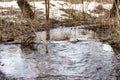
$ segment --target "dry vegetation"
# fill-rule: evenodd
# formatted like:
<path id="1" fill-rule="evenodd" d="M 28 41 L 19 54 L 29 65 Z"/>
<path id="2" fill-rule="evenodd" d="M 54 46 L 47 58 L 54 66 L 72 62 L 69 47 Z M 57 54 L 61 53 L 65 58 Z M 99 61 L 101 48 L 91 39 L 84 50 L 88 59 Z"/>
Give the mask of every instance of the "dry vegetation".
<path id="1" fill-rule="evenodd" d="M 27 40 L 23 38 L 26 37 L 26 38 L 32 35 L 33 36 L 35 36 L 34 32 L 36 31 L 45 30 L 48 26 L 49 25 L 50 28 L 54 28 L 60 26 L 74 26 L 88 24 L 88 25 L 91 24 L 102 24 L 106 23 L 106 20 L 109 23 L 110 19 L 109 21 L 109 15 L 107 18 L 101 17 L 103 18 L 99 17 L 100 18 L 93 17 L 86 13 L 81 12 L 73 9 L 60 9 L 69 15 L 64 15 L 69 17 L 69 19 L 65 19 L 61 21 L 55 20 L 56 19 L 51 19 L 49 24 L 47 24 L 45 22 L 45 18 L 40 19 L 42 18 L 40 17 L 35 17 L 35 19 L 31 21 L 32 20 L 27 19 L 27 20 L 23 17 L 21 12 L 19 11 L 21 10 L 16 10 L 12 8 L 8 8 L 7 7 L 8 11 L 2 12 L 1 15 L 3 16 L 7 15 L 14 16 L 15 16 L 19 19 L 14 19 L 12 20 L 14 21 L 9 21 L 13 19 L 9 19 L 8 20 L 8 16 L 7 19 L 3 18 L 5 19 L 0 19 L 1 25 L 0 23 L 1 29 L 1 41 L 4 42 L 10 39 L 15 39 L 15 41 L 20 41 Z M 99 6 L 93 11 L 100 12 L 105 10 L 100 7 L 102 6 Z M 41 12 L 36 12 L 37 15 L 44 14 Z M 2 7 L 1 9 L 3 9 Z M 105 20 L 103 19 L 107 19 Z"/>
<path id="2" fill-rule="evenodd" d="M 99 34 L 102 35 L 101 33 L 105 34 L 106 30 L 110 29 L 109 28 L 105 29 L 107 28 L 104 29 L 105 26 L 117 26 L 119 21 L 120 20 L 116 20 L 116 18 L 110 18 L 109 13 L 110 15 L 110 11 L 103 8 L 102 5 L 99 5 L 91 12 L 96 13 L 105 13 L 106 15 L 98 17 L 94 17 L 89 14 L 75 10 L 76 9 L 59 9 L 63 11 L 68 15 L 63 15 L 69 17 L 68 19 L 63 19 L 65 20 L 59 21 L 54 19 L 50 19 L 50 20 L 49 24 L 46 24 L 45 19 L 45 17 L 40 18 L 42 17 L 36 17 L 35 18 L 35 19 L 31 21 L 32 20 L 28 19 L 27 20 L 23 17 L 21 12 L 19 11 L 21 10 L 16 10 L 12 8 L 6 8 L 10 10 L 1 13 L 2 16 L 8 15 L 13 16 L 15 16 L 19 19 L 13 19 L 14 21 L 9 21 L 8 16 L 7 19 L 3 18 L 5 19 L 0 19 L 1 25 L 0 23 L 1 33 L 1 41 L 5 42 L 6 41 L 10 39 L 15 39 L 16 41 L 20 41 L 24 40 L 25 41 L 24 37 L 31 36 L 31 35 L 35 37 L 35 33 L 34 33 L 35 31 L 46 30 L 48 26 L 51 28 L 53 28 L 61 26 L 74 26 L 88 24 L 86 25 L 93 24 L 101 25 L 100 29 L 99 27 Z M 80 3 L 84 0 L 63 0 L 65 1 L 73 3 Z M 41 12 L 36 11 L 36 15 L 41 15 L 42 13 L 42 16 L 43 16 L 43 13 Z M 110 36 L 111 35 L 110 33 L 112 29 L 110 31 L 106 31 L 108 32 L 106 37 Z M 102 2 L 113 2 L 110 0 L 105 0 Z M 86 0 L 89 1 L 99 1 L 100 3 L 100 0 Z M 97 28 L 98 27 L 94 28 L 95 29 L 97 30 L 95 31 L 98 31 L 96 28 Z M 3 8 L 1 7 L 0 9 L 2 10 Z M 14 22 L 15 20 L 17 22 Z M 35 0 L 38 1 L 40 0 Z M 103 26 L 103 28 L 101 27 Z M 101 31 L 103 32 L 100 32 Z"/>
<path id="3" fill-rule="evenodd" d="M 112 3 L 112 0 L 60 0 L 63 1 L 69 2 L 75 4 L 82 3 L 84 1 L 88 1 L 89 2 L 94 1 L 104 3 Z"/>
<path id="4" fill-rule="evenodd" d="M 110 11 L 108 10 L 102 7 L 104 6 L 101 5 L 99 5 L 91 12 L 99 14 L 108 13 Z"/>
<path id="5" fill-rule="evenodd" d="M 105 3 L 103 2 L 108 3 L 112 3 L 114 1 L 110 0 L 55 0 L 58 1 L 63 1 L 70 2 L 76 4 L 80 3 L 84 1 L 90 1 L 88 2 L 95 1 L 100 2 Z M 45 1 L 43 0 L 26 0 L 29 1 Z M 0 0 L 1 1 L 16 1 L 14 0 Z"/>

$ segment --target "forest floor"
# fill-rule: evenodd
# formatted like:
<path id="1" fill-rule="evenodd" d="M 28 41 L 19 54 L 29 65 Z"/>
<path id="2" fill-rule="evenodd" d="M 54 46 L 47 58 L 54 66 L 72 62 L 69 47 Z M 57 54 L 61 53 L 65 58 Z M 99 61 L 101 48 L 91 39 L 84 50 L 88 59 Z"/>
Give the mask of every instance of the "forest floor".
<path id="1" fill-rule="evenodd" d="M 52 1 L 50 2 L 51 6 L 50 11 L 50 18 L 51 18 L 49 23 L 46 23 L 45 18 L 45 14 L 44 1 L 39 2 L 35 2 L 35 6 L 34 5 L 32 2 L 30 3 L 32 7 L 34 7 L 36 7 L 32 9 L 34 10 L 36 14 L 35 16 L 36 16 L 34 20 L 25 19 L 22 14 L 15 1 L 9 2 L 0 2 L 0 22 L 1 22 L 0 26 L 1 32 L 0 31 L 1 37 L 1 41 L 5 42 L 10 39 L 15 39 L 15 41 L 21 41 L 25 40 L 21 37 L 24 33 L 24 36 L 28 37 L 33 34 L 33 36 L 35 35 L 34 31 L 41 31 L 46 30 L 49 25 L 49 28 L 55 28 L 61 26 L 66 26 L 66 27 L 82 25 L 89 25 L 93 24 L 100 25 L 114 25 L 115 21 L 112 20 L 114 19 L 109 18 L 109 11 L 111 7 L 111 5 L 110 3 L 106 3 L 90 2 L 84 2 L 84 7 L 81 6 L 83 6 L 82 3 L 76 4 L 67 2 L 59 1 L 55 0 L 57 1 Z M 85 11 L 83 14 L 83 7 Z M 78 0 L 74 0 L 76 1 Z M 31 35 L 28 35 L 29 34 Z"/>

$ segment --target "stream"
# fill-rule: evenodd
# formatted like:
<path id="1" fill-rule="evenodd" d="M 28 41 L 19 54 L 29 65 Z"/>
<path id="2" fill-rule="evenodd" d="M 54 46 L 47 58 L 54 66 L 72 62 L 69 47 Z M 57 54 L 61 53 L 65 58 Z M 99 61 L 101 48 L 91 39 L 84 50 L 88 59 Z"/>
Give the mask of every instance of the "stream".
<path id="1" fill-rule="evenodd" d="M 10 79 L 21 80 L 116 80 L 116 78 L 113 71 L 115 67 L 117 61 L 116 61 L 113 50 L 110 45 L 106 44 L 104 44 L 98 40 L 93 37 L 94 33 L 95 32 L 89 31 L 87 31 L 83 29 L 78 29 L 82 26 L 79 26 L 75 28 L 73 27 L 69 27 L 65 28 L 63 27 L 51 30 L 50 33 L 51 40 L 48 44 L 48 52 L 46 55 L 46 50 L 45 46 L 43 42 L 41 44 L 37 45 L 36 45 L 38 50 L 36 51 L 29 50 L 27 51 L 22 51 L 20 47 L 20 45 L 9 45 L 1 44 L 0 47 L 0 70 L 5 76 L 6 77 Z M 43 40 L 44 41 L 46 37 L 46 34 L 44 30 L 43 32 L 39 32 L 35 33 L 39 36 L 39 40 Z M 4 80 L 5 79 L 0 79 L 0 80 Z"/>

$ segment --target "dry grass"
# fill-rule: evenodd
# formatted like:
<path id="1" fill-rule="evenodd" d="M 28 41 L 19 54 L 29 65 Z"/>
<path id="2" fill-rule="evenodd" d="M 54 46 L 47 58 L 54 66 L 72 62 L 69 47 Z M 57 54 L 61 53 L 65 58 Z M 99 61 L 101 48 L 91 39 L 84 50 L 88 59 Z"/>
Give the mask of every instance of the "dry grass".
<path id="1" fill-rule="evenodd" d="M 112 0 L 55 0 L 58 1 L 62 1 L 69 2 L 75 4 L 82 3 L 82 1 L 86 1 L 90 2 L 93 1 L 105 3 L 112 3 L 114 1 Z M 8 1 L 16 1 L 14 0 L 0 0 L 1 1 L 3 2 Z M 43 0 L 26 0 L 29 1 L 45 1 Z"/>
<path id="2" fill-rule="evenodd" d="M 77 10 L 73 9 L 59 9 L 61 10 L 68 14 L 69 15 L 65 15 L 70 18 L 75 19 L 79 17 L 79 12 Z"/>
<path id="3" fill-rule="evenodd" d="M 63 11 L 68 15 L 63 15 L 68 17 L 68 19 L 65 19 L 62 21 L 63 25 L 68 26 L 73 26 L 85 24 L 97 24 L 99 22 L 98 18 L 94 17 L 93 18 L 90 14 L 84 13 L 80 11 L 73 9 L 65 9 L 61 8 L 63 9 L 59 9 Z"/>
<path id="4" fill-rule="evenodd" d="M 69 40 L 71 36 L 69 33 L 67 34 L 67 33 L 60 36 L 51 36 L 51 39 L 49 40 L 54 41 L 62 41 Z"/>
<path id="5" fill-rule="evenodd" d="M 58 0 L 60 1 L 64 1 L 69 2 L 75 4 L 82 3 L 82 1 L 86 1 L 90 2 L 94 1 L 104 3 L 112 3 L 114 1 L 112 0 Z"/>
<path id="6" fill-rule="evenodd" d="M 96 7 L 95 8 L 92 12 L 95 13 L 100 14 L 109 12 L 110 11 L 104 8 L 103 7 L 102 5 L 99 5 Z"/>

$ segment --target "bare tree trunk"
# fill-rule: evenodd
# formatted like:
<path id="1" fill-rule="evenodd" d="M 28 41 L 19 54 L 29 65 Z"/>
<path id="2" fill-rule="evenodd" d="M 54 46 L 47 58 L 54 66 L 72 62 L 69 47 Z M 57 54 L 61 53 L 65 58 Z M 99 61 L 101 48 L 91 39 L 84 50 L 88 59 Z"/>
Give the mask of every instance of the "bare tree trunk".
<path id="1" fill-rule="evenodd" d="M 30 7 L 29 3 L 25 0 L 17 0 L 17 3 L 22 12 L 24 17 L 32 19 L 34 19 L 34 13 Z"/>
<path id="2" fill-rule="evenodd" d="M 50 1 L 49 0 L 45 0 L 45 4 L 46 14 L 46 20 L 48 23 L 49 19 L 49 14 L 50 2 L 49 4 Z"/>
<path id="3" fill-rule="evenodd" d="M 49 13 L 50 9 L 49 11 L 50 7 L 50 0 L 45 0 L 45 4 L 46 14 L 46 26 L 47 24 L 46 31 L 46 41 L 47 41 L 45 45 L 46 47 L 46 53 L 48 53 L 48 42 L 50 39 L 50 27 L 48 26 L 50 26 L 49 22 L 50 24 L 49 17 L 50 11 Z"/>
<path id="4" fill-rule="evenodd" d="M 85 13 L 84 6 L 85 8 L 84 4 L 84 0 L 82 0 L 82 6 L 83 4 L 82 8 L 83 12 L 82 13 L 85 20 Z"/>
<path id="5" fill-rule="evenodd" d="M 49 0 L 45 0 L 45 4 L 46 14 L 46 23 L 47 25 L 46 30 L 47 34 L 46 34 L 47 36 L 46 40 L 50 40 L 50 36 L 49 25 L 49 15 L 50 3 L 49 4 L 50 1 Z"/>
<path id="6" fill-rule="evenodd" d="M 112 8 L 110 11 L 110 17 L 115 17 L 117 15 L 117 11 L 119 14 L 119 8 L 120 0 L 114 0 Z"/>

